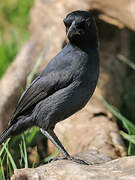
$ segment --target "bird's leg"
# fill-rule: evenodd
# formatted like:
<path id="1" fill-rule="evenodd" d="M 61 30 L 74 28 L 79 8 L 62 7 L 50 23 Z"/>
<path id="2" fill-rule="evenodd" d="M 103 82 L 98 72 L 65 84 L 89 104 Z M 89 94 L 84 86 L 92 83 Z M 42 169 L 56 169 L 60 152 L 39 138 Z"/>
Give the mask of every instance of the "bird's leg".
<path id="1" fill-rule="evenodd" d="M 78 163 L 88 165 L 87 163 L 82 160 L 75 158 L 70 156 L 61 143 L 56 135 L 53 130 L 50 130 L 52 129 L 46 130 L 40 129 L 43 134 L 56 146 L 61 153 L 62 153 L 63 157 L 58 157 L 53 160 L 66 159 L 71 160 Z"/>
<path id="2" fill-rule="evenodd" d="M 48 131 L 41 129 L 41 132 L 55 145 L 62 154 L 63 155 L 65 159 L 69 159 L 70 157 L 70 156 L 61 143 L 56 135 L 53 131 L 54 130 L 46 130 Z"/>

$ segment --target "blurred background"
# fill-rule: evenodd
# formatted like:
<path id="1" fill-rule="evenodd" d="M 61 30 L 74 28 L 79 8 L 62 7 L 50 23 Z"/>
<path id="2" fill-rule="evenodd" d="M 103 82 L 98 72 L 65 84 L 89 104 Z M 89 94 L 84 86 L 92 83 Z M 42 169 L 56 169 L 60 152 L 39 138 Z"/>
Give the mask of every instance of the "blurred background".
<path id="1" fill-rule="evenodd" d="M 97 98 L 101 93 L 105 100 L 103 103 L 109 113 L 110 112 L 116 117 L 122 138 L 125 144 L 127 155 L 135 155 L 135 80 L 135 1 L 123 0 L 119 1 L 99 0 L 71 0 L 57 0 L 53 1 L 37 0 L 5 0 L 0 2 L 0 95 L 0 133 L 6 128 L 18 100 L 21 94 L 30 83 L 34 77 L 36 77 L 47 64 L 60 50 L 67 42 L 65 34 L 65 28 L 63 22 L 64 17 L 70 12 L 74 10 L 81 9 L 89 11 L 92 11 L 98 27 L 100 44 L 100 77 L 97 89 L 95 95 Z M 56 151 L 46 149 L 47 141 L 39 131 L 38 128 L 34 128 L 24 133 L 26 135 L 14 137 L 11 142 L 9 139 L 1 149 L 0 154 L 1 155 L 0 170 L 0 179 L 5 179 L 11 176 L 14 168 L 19 168 L 37 166 L 48 160 L 48 156 L 53 152 L 53 156 L 55 156 L 59 153 Z"/>
<path id="2" fill-rule="evenodd" d="M 26 40 L 28 40 L 29 36 L 29 32 L 28 27 L 30 20 L 30 10 L 32 6 L 34 1 L 30 0 L 29 1 L 25 0 L 24 1 L 12 0 L 6 0 L 0 2 L 0 76 L 1 78 L 7 68 L 13 60 Z"/>

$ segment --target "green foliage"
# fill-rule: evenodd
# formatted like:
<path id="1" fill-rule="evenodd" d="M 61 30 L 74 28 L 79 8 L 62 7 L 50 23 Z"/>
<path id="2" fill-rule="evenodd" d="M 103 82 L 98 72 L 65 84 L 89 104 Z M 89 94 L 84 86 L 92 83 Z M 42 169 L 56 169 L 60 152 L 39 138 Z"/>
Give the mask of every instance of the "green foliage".
<path id="1" fill-rule="evenodd" d="M 16 37 L 12 35 L 12 40 L 8 43 L 4 41 L 2 42 L 4 43 L 0 44 L 0 78 L 4 73 L 5 71 L 11 62 L 15 57 L 19 49 L 16 38 L 14 38 Z"/>
<path id="2" fill-rule="evenodd" d="M 28 26 L 30 19 L 29 13 L 31 6 L 32 8 L 33 0 L 2 0 L 4 1 L 0 1 L 0 76 L 1 78 L 7 68 L 13 60 L 24 42 L 28 39 L 29 35 L 28 28 Z M 0 151 L 0 179 L 4 180 L 10 178 L 12 174 L 13 170 L 17 168 L 28 167 L 27 149 L 28 143 L 29 145 L 32 141 L 37 131 L 37 127 L 36 129 L 32 131 L 31 136 L 28 131 L 24 136 L 18 136 L 14 138 L 13 137 L 14 141 L 11 142 L 9 138 L 3 145 Z M 17 163 L 18 159 L 20 159 L 20 164 Z M 16 149 L 20 149 L 20 151 L 16 151 Z M 27 135 L 27 138 L 24 137 Z M 25 140 L 26 138 L 26 142 L 25 144 Z"/>
<path id="3" fill-rule="evenodd" d="M 113 115 L 117 117 L 117 118 L 120 122 L 121 124 L 122 122 L 123 128 L 128 132 L 126 133 L 122 131 L 121 130 L 121 135 L 127 140 L 128 140 L 129 143 L 128 148 L 128 155 L 135 155 L 135 150 L 134 152 L 135 146 L 135 125 L 125 117 L 115 108 L 108 104 L 106 100 L 102 97 L 101 96 L 102 101 L 106 107 Z"/>
<path id="4" fill-rule="evenodd" d="M 15 161 L 13 157 L 15 157 L 11 154 L 13 154 L 13 150 L 14 150 L 14 152 L 18 149 L 19 149 L 18 147 L 16 150 L 16 147 L 18 146 L 14 146 L 14 148 L 11 148 L 10 139 L 10 138 L 4 143 L 3 144 L 3 145 L 0 151 L 0 160 L 1 164 L 0 169 L 0 179 L 5 180 L 11 177 L 13 172 L 13 170 L 14 170 L 20 167 L 21 168 L 25 167 L 26 169 L 28 166 L 27 150 L 26 147 L 25 138 L 23 134 L 22 137 L 20 144 L 16 144 L 20 146 L 20 153 L 19 151 L 20 155 L 16 160 L 18 160 L 19 158 L 20 166 L 18 166 L 16 161 Z M 4 168 L 6 164 L 6 171 Z M 12 153 L 10 152 L 12 149 Z"/>
<path id="5" fill-rule="evenodd" d="M 5 1 L 0 1 L 0 77 L 2 77 L 2 76 L 11 62 L 12 62 L 23 43 L 27 40 L 29 35 L 28 30 L 28 26 L 30 19 L 29 13 L 31 6 L 32 8 L 33 0 L 22 0 L 24 1 L 18 0 L 3 0 Z"/>
<path id="6" fill-rule="evenodd" d="M 124 56 L 120 54 L 118 54 L 118 58 L 125 63 L 131 68 L 134 70 L 135 70 L 135 64 L 127 58 Z"/>
<path id="7" fill-rule="evenodd" d="M 29 11 L 33 3 L 33 0 L 30 1 L 26 0 L 21 1 L 19 0 L 20 1 L 16 1 L 11 5 L 13 6 L 8 6 L 5 8 L 3 8 L 4 15 L 8 21 L 9 22 L 12 24 L 19 26 L 17 27 L 25 28 L 29 23 Z M 7 2 L 9 2 L 8 0 Z"/>
<path id="8" fill-rule="evenodd" d="M 133 124 L 134 122 L 135 123 L 135 110 L 134 112 L 135 106 L 135 69 L 135 32 L 130 32 L 130 60 L 127 58 L 121 55 L 118 55 L 118 58 L 126 64 L 128 65 L 127 69 L 128 69 L 125 79 L 123 83 L 123 96 L 122 101 L 123 105 L 121 111 L 123 114 L 124 115 L 122 119 L 126 119 L 125 128 L 127 132 L 128 133 L 126 133 L 122 131 L 121 130 L 121 134 L 128 144 L 128 154 L 131 155 L 135 155 L 135 127 L 134 129 L 135 125 Z M 130 120 L 130 121 L 128 120 L 129 118 Z M 120 127 L 121 129 L 121 126 Z"/>
<path id="9" fill-rule="evenodd" d="M 34 127 L 24 133 L 24 135 L 17 136 L 13 138 L 12 137 L 12 142 L 9 143 L 10 139 L 7 140 L 6 143 L 3 143 L 3 146 L 1 150 L 0 151 L 0 157 L 2 157 L 2 154 L 5 154 L 4 159 L 0 158 L 1 164 L 0 173 L 1 171 L 0 179 L 4 179 L 6 177 L 11 177 L 12 174 L 14 169 L 21 168 L 26 168 L 30 167 L 28 160 L 28 156 L 27 154 L 28 148 L 32 142 L 33 142 L 35 137 L 39 132 L 39 128 L 35 127 Z M 32 71 L 27 78 L 27 82 L 26 87 L 29 86 L 29 85 L 33 79 L 36 72 L 38 68 L 42 61 L 45 54 L 45 50 L 44 49 L 36 62 L 35 66 L 34 66 Z M 6 171 L 6 176 L 4 170 L 5 161 L 8 168 L 8 171 Z M 13 157 L 17 157 L 15 159 L 15 161 Z M 9 152 L 12 151 L 12 154 Z M 15 150 L 18 149 L 18 151 Z M 8 159 L 8 161 L 5 160 Z M 19 158 L 19 162 L 18 160 Z"/>
<path id="10" fill-rule="evenodd" d="M 123 104 L 123 114 L 127 117 L 133 122 L 135 123 L 135 110 L 134 112 L 135 106 L 135 82 L 134 84 L 135 80 L 135 73 L 134 71 L 131 75 L 127 76 L 127 77 L 124 84 L 124 89 Z"/>
<path id="11" fill-rule="evenodd" d="M 127 72 L 125 79 L 123 83 L 123 89 L 122 104 L 123 102 L 122 111 L 123 115 L 127 117 L 131 121 L 135 123 L 135 110 L 134 112 L 135 106 L 135 75 L 135 32 L 130 32 L 130 54 L 129 59 L 121 55 L 119 55 L 119 59 L 123 61 L 124 63 L 128 65 L 127 68 L 128 69 Z"/>

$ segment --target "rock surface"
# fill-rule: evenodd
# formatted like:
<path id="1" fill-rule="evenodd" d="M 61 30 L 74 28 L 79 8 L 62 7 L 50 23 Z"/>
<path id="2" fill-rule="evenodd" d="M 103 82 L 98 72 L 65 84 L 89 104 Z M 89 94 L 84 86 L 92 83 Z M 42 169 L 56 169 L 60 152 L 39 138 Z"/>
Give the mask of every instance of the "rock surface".
<path id="1" fill-rule="evenodd" d="M 103 12 L 105 16 L 101 19 L 103 19 L 109 23 L 115 24 L 117 26 L 122 27 L 122 24 L 133 30 L 135 30 L 135 15 L 134 11 L 135 7 L 135 0 L 118 0 L 120 1 L 114 0 L 113 1 L 107 0 L 88 0 L 90 4 L 93 9 L 98 9 L 98 10 Z M 105 17 L 106 15 L 106 19 Z M 120 26 L 119 24 L 120 22 Z M 113 23 L 114 22 L 116 23 Z"/>
<path id="2" fill-rule="evenodd" d="M 50 163 L 39 167 L 34 169 L 30 169 L 26 168 L 26 169 L 15 170 L 14 174 L 11 179 L 12 180 L 42 180 L 94 180 L 100 180 L 98 179 L 105 180 L 134 180 L 135 178 L 135 156 L 129 157 L 125 157 L 114 160 L 110 160 L 109 158 L 104 155 L 100 154 L 96 151 L 87 151 L 77 156 L 77 157 L 82 159 L 87 160 L 88 163 L 93 165 L 84 165 L 78 164 L 74 162 L 66 160 L 61 160 Z"/>

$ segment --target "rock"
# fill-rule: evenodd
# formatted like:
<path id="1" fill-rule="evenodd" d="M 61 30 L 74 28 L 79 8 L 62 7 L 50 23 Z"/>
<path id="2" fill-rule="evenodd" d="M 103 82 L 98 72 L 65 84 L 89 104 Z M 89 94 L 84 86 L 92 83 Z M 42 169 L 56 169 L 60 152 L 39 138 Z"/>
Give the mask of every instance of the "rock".
<path id="1" fill-rule="evenodd" d="M 37 168 L 30 168 L 32 169 L 27 168 L 18 170 L 15 170 L 14 174 L 11 179 L 12 180 L 26 180 L 24 179 L 31 180 L 61 180 L 94 180 L 100 180 L 98 179 L 107 180 L 128 180 L 135 179 L 135 156 L 129 157 L 125 157 L 114 160 L 112 160 L 104 155 L 100 154 L 96 151 L 89 151 L 85 152 L 81 153 L 83 154 L 78 155 L 78 157 L 85 160 L 87 159 L 87 161 L 91 165 L 83 165 L 67 160 L 63 160 L 55 161 L 51 163 L 41 166 Z"/>
<path id="2" fill-rule="evenodd" d="M 121 28 L 123 27 L 123 25 L 128 27 L 130 29 L 135 30 L 135 15 L 134 11 L 135 7 L 135 0 L 118 0 L 120 1 L 114 0 L 113 1 L 107 0 L 91 0 L 90 2 L 89 0 L 92 9 L 98 9 L 98 10 L 103 12 L 104 16 L 104 18 L 102 15 L 102 19 L 106 21 L 107 22 L 111 23 Z M 114 21 L 115 19 L 115 23 L 113 23 Z M 105 18 L 106 17 L 108 18 Z"/>

